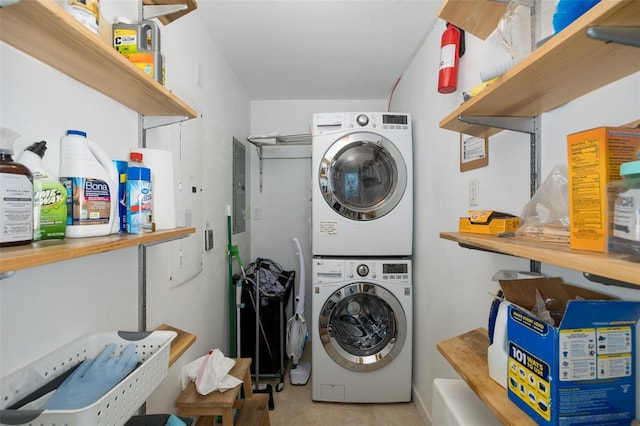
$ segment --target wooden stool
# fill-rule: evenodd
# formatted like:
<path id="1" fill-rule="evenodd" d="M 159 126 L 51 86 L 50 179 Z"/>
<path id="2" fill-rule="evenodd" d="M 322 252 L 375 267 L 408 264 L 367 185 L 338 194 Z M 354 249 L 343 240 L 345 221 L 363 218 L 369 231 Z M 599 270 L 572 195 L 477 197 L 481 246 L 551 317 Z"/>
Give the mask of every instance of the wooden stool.
<path id="1" fill-rule="evenodd" d="M 269 395 L 262 393 L 255 393 L 253 397 L 240 400 L 241 405 L 239 408 L 240 412 L 236 426 L 270 426 L 269 410 L 268 407 Z"/>
<path id="2" fill-rule="evenodd" d="M 175 403 L 178 415 L 187 416 L 201 416 L 195 426 L 212 426 L 216 416 L 222 416 L 222 426 L 233 426 L 233 409 L 240 409 L 238 425 L 257 425 L 270 426 L 268 407 L 268 395 L 262 394 L 253 394 L 250 369 L 251 358 L 237 358 L 234 365 L 229 374 L 244 381 L 242 384 L 223 392 L 215 391 L 203 396 L 197 392 L 194 383 L 190 383 L 177 399 Z M 237 399 L 241 386 L 244 394 L 244 399 Z M 262 411 L 262 417 L 259 416 Z"/>

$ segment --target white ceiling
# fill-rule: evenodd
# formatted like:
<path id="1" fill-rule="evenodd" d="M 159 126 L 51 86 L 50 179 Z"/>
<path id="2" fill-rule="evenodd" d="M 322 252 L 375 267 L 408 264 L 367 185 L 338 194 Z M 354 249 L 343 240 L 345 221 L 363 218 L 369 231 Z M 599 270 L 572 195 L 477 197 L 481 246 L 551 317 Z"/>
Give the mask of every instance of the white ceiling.
<path id="1" fill-rule="evenodd" d="M 433 27 L 442 0 L 199 0 L 197 13 L 205 22 L 222 54 L 252 100 L 287 99 L 387 99 L 394 86 Z"/>

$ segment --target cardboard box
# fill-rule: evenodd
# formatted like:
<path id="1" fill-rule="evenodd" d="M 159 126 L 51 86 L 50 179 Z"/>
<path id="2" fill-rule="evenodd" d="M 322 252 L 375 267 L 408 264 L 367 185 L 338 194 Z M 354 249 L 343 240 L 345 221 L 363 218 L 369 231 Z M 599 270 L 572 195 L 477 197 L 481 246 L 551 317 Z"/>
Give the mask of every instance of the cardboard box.
<path id="1" fill-rule="evenodd" d="M 614 201 L 607 194 L 607 184 L 620 180 L 619 170 L 622 163 L 633 161 L 640 159 L 640 129 L 617 127 L 602 127 L 567 135 L 568 149 L 569 207 L 570 229 L 570 248 L 606 252 Z"/>
<path id="2" fill-rule="evenodd" d="M 459 232 L 479 233 L 484 234 L 490 234 L 494 235 L 502 233 L 514 232 L 520 225 L 520 218 L 510 214 L 492 211 L 479 211 L 471 210 L 468 217 L 460 217 L 459 222 Z"/>
<path id="3" fill-rule="evenodd" d="M 526 280 L 501 280 L 500 284 L 506 299 L 510 301 L 507 322 L 508 348 L 508 398 L 540 425 L 570 425 L 577 424 L 600 425 L 629 425 L 635 417 L 635 326 L 640 314 L 640 302 L 620 301 L 598 293 L 566 284 L 559 278 L 539 278 Z M 536 302 L 536 290 L 542 296 L 556 323 L 552 327 L 528 311 Z"/>

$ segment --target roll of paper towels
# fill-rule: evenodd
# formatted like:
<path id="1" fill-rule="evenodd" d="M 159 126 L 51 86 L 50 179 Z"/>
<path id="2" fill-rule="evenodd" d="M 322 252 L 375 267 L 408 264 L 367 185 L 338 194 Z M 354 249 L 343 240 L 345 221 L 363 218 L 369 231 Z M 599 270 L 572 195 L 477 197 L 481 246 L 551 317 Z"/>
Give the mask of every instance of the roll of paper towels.
<path id="1" fill-rule="evenodd" d="M 137 148 L 130 151 L 143 153 L 143 160 L 144 166 L 151 169 L 152 183 L 152 219 L 155 224 L 157 230 L 170 229 L 176 228 L 175 184 L 174 179 L 173 156 L 172 152 L 164 150 L 147 148 Z"/>

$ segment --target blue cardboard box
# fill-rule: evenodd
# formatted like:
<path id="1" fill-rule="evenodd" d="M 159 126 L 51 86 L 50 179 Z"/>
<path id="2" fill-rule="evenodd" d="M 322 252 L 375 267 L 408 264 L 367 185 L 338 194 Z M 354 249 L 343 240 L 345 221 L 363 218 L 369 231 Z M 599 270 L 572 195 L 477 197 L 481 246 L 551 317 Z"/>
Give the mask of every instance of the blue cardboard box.
<path id="1" fill-rule="evenodd" d="M 562 278 L 542 278 L 526 280 L 499 281 L 506 298 L 510 302 L 507 321 L 508 357 L 508 395 L 510 400 L 541 425 L 629 425 L 635 417 L 635 327 L 640 315 L 640 302 L 621 301 L 602 294 L 563 283 Z M 551 326 L 530 312 L 536 301 L 536 292 L 540 295 L 556 324 Z"/>

